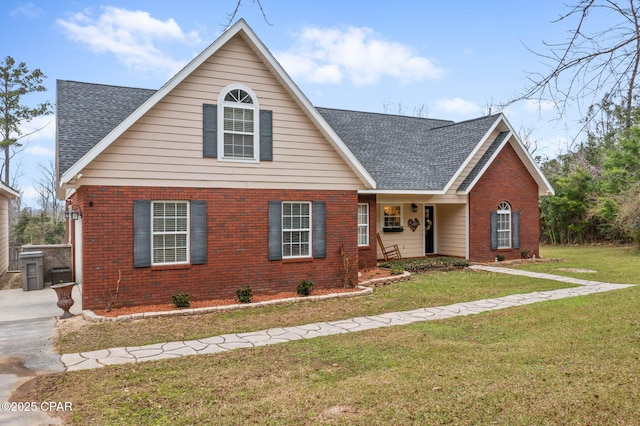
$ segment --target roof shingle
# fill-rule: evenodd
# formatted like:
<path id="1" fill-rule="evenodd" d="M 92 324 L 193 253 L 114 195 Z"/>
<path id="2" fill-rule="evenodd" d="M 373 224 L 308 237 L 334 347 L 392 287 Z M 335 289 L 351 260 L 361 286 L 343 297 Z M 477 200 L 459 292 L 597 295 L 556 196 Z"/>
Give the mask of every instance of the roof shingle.
<path id="1" fill-rule="evenodd" d="M 497 119 L 498 115 L 493 115 L 457 123 L 451 121 L 321 108 L 316 108 L 320 113 L 374 178 L 379 190 L 421 190 L 436 191 L 443 190 Z"/>
<path id="2" fill-rule="evenodd" d="M 451 121 L 325 108 L 316 108 L 319 112 L 376 181 L 378 190 L 419 190 L 442 191 L 499 116 L 493 115 L 457 123 Z M 157 91 L 156 90 L 104 85 L 58 80 L 57 85 L 57 148 L 59 175 L 63 174 Z"/>
<path id="3" fill-rule="evenodd" d="M 57 140 L 58 174 L 61 175 L 81 158 L 94 146 L 149 98 L 156 90 L 104 85 L 58 80 L 56 108 L 57 120 Z"/>

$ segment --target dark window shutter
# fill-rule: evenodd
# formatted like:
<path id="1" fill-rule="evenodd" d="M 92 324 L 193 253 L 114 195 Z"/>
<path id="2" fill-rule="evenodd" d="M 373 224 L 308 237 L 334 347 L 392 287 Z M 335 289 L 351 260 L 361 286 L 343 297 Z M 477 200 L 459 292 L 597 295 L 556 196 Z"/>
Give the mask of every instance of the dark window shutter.
<path id="1" fill-rule="evenodd" d="M 203 104 L 203 157 L 213 158 L 217 158 L 217 106 L 210 104 Z"/>
<path id="2" fill-rule="evenodd" d="M 272 129 L 272 111 L 268 110 L 260 110 L 259 115 L 260 113 L 260 160 L 265 161 L 273 161 L 273 150 L 272 146 L 273 142 Z"/>
<path id="3" fill-rule="evenodd" d="M 519 233 L 520 223 L 519 217 L 520 213 L 518 212 L 513 212 L 512 215 L 512 232 L 513 244 L 513 248 L 518 249 L 520 248 L 520 237 Z"/>
<path id="4" fill-rule="evenodd" d="M 193 200 L 191 203 L 191 227 L 190 231 L 191 259 L 191 264 L 205 264 L 207 260 L 207 251 L 206 246 L 207 234 L 206 230 L 207 226 L 206 201 L 200 200 Z"/>
<path id="5" fill-rule="evenodd" d="M 313 258 L 326 258 L 326 202 L 314 201 L 313 206 Z"/>
<path id="6" fill-rule="evenodd" d="M 268 206 L 269 236 L 268 249 L 269 247 L 268 260 L 282 260 L 282 201 L 269 201 Z"/>
<path id="7" fill-rule="evenodd" d="M 151 266 L 151 202 L 144 200 L 136 200 L 134 203 L 134 267 L 147 267 Z"/>
<path id="8" fill-rule="evenodd" d="M 497 250 L 498 248 L 498 233 L 497 235 L 498 221 L 497 212 L 491 212 L 491 226 L 490 230 L 491 242 L 491 250 Z"/>

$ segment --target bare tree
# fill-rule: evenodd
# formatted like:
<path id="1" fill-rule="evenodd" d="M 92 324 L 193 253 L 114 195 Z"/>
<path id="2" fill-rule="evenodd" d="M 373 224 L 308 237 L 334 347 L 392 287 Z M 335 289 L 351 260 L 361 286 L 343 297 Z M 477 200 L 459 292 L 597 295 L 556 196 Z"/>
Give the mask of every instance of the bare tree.
<path id="1" fill-rule="evenodd" d="M 383 102 L 383 112 L 386 114 L 391 114 L 424 118 L 427 118 L 429 113 L 426 104 L 422 104 L 413 108 L 413 112 L 410 116 L 407 109 L 401 101 L 396 104 L 389 102 Z"/>
<path id="2" fill-rule="evenodd" d="M 38 195 L 38 202 L 43 213 L 44 214 L 49 216 L 54 224 L 60 221 L 62 217 L 62 202 L 56 198 L 56 172 L 54 162 L 50 161 L 48 165 L 39 164 L 38 166 L 41 172 L 41 178 L 36 188 L 35 189 Z"/>
<path id="3" fill-rule="evenodd" d="M 228 15 L 229 18 L 227 22 L 224 26 L 226 31 L 232 24 L 241 6 L 242 0 L 237 0 L 237 2 L 233 12 L 229 14 Z M 272 25 L 268 20 L 265 12 L 260 0 L 253 0 L 253 2 L 257 4 L 261 12 L 266 23 L 271 26 Z"/>
<path id="4" fill-rule="evenodd" d="M 571 28 L 567 41 L 556 43 L 543 42 L 548 50 L 544 53 L 532 52 L 539 56 L 550 67 L 547 73 L 531 73 L 528 77 L 531 84 L 524 92 L 508 103 L 526 99 L 536 99 L 542 101 L 552 101 L 556 106 L 560 117 L 564 116 L 569 105 L 575 102 L 579 108 L 587 107 L 610 102 L 622 105 L 627 115 L 625 126 L 630 127 L 633 103 L 636 98 L 637 81 L 640 64 L 640 33 L 639 14 L 637 0 L 580 0 L 574 5 L 569 7 L 569 11 L 558 18 L 554 23 L 562 23 L 577 18 L 577 23 Z"/>

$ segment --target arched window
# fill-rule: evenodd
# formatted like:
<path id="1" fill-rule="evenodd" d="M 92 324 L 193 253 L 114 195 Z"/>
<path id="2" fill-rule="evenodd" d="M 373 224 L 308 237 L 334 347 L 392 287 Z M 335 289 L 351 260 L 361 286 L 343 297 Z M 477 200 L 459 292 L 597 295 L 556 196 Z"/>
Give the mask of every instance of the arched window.
<path id="1" fill-rule="evenodd" d="M 259 111 L 256 97 L 249 88 L 241 85 L 232 85 L 221 92 L 219 103 L 223 108 L 218 108 L 218 152 L 222 154 L 219 158 L 227 160 L 257 161 L 259 154 L 259 131 Z"/>
<path id="2" fill-rule="evenodd" d="M 498 249 L 511 248 L 511 206 L 505 200 L 499 204 L 497 212 L 497 235 Z"/>

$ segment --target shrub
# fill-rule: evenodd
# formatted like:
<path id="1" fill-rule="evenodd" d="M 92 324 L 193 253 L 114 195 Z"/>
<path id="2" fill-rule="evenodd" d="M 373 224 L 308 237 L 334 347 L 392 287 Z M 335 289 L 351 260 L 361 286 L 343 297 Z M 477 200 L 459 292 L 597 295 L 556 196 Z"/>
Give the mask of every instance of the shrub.
<path id="1" fill-rule="evenodd" d="M 301 296 L 308 296 L 313 292 L 314 284 L 311 282 L 306 280 L 302 280 L 302 281 L 297 287 L 297 294 Z"/>
<path id="2" fill-rule="evenodd" d="M 520 251 L 521 257 L 521 259 L 529 259 L 532 257 L 532 253 L 531 250 L 527 249 L 523 249 Z"/>
<path id="3" fill-rule="evenodd" d="M 497 261 L 500 262 L 505 260 L 505 256 L 503 255 L 497 255 L 496 258 Z"/>
<path id="4" fill-rule="evenodd" d="M 188 294 L 176 294 L 172 295 L 172 301 L 176 308 L 188 308 L 190 305 L 190 295 Z"/>
<path id="5" fill-rule="evenodd" d="M 380 266 L 386 268 L 393 269 L 395 264 L 400 270 L 399 274 L 403 271 L 407 271 L 413 273 L 418 273 L 430 271 L 441 270 L 461 269 L 469 266 L 469 262 L 465 259 L 449 257 L 430 257 L 426 258 L 407 259 L 399 260 L 395 260 L 382 263 Z"/>
<path id="6" fill-rule="evenodd" d="M 399 275 L 403 273 L 404 271 L 404 269 L 402 265 L 397 263 L 392 265 L 391 266 L 390 271 L 391 275 Z"/>
<path id="7" fill-rule="evenodd" d="M 238 302 L 243 303 L 250 303 L 252 300 L 253 296 L 251 287 L 248 285 L 245 286 L 237 290 L 236 295 L 237 293 L 237 298 Z"/>

